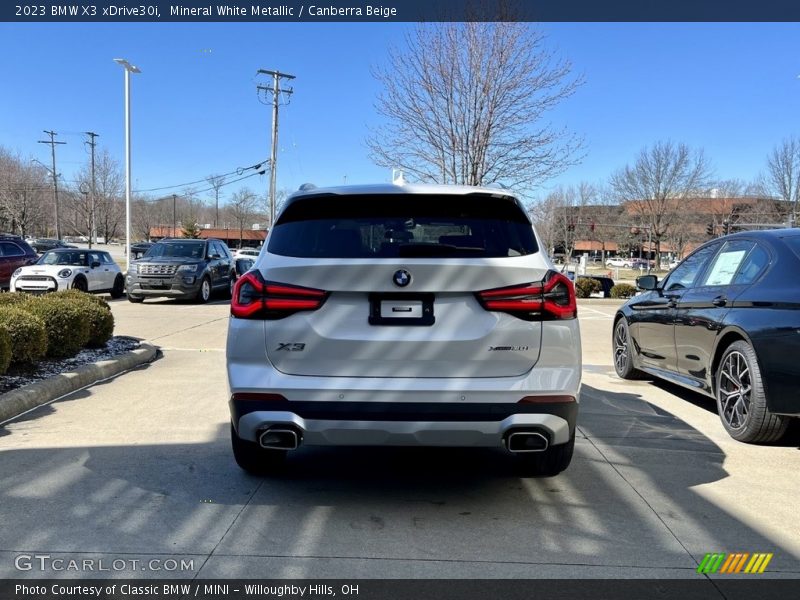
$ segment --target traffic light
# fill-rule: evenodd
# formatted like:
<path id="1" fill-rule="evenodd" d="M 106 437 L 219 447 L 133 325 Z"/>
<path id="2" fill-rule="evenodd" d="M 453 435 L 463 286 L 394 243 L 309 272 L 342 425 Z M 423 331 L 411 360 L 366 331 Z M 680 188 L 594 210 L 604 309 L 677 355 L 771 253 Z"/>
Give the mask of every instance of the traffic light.
<path id="1" fill-rule="evenodd" d="M 713 223 L 709 223 L 706 228 L 706 232 L 708 236 L 714 236 L 714 230 L 715 228 Z"/>

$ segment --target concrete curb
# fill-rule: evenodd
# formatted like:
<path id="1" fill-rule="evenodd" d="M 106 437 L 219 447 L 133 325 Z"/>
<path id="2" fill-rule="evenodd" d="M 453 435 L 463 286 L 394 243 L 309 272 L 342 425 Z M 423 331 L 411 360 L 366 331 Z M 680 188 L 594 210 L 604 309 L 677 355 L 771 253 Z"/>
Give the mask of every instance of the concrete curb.
<path id="1" fill-rule="evenodd" d="M 99 382 L 113 377 L 155 359 L 158 351 L 157 347 L 141 341 L 140 347 L 107 360 L 81 366 L 74 371 L 63 373 L 45 380 L 33 383 L 0 395 L 0 425 L 32 409 Z"/>

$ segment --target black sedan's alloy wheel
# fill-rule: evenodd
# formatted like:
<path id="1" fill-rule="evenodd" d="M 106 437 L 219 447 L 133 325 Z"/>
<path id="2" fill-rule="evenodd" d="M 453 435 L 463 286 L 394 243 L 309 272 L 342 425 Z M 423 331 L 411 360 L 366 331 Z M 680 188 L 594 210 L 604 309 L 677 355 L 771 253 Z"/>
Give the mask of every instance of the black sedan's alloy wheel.
<path id="1" fill-rule="evenodd" d="M 780 438 L 785 432 L 788 425 L 788 419 L 771 413 L 768 409 L 760 370 L 755 353 L 751 346 L 743 341 L 737 341 L 730 345 L 723 354 L 715 375 L 716 384 L 715 389 L 718 412 L 724 427 L 733 438 L 743 442 L 771 442 Z"/>
<path id="2" fill-rule="evenodd" d="M 644 378 L 644 374 L 633 366 L 633 361 L 631 344 L 627 321 L 623 318 L 620 318 L 614 328 L 612 341 L 613 357 L 615 370 L 619 377 L 623 379 L 632 380 Z"/>

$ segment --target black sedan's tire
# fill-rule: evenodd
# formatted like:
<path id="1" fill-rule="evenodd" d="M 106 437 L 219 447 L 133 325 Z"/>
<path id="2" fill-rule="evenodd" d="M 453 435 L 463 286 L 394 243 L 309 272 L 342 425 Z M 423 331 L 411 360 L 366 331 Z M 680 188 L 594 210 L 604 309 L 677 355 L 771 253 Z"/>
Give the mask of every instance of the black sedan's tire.
<path id="1" fill-rule="evenodd" d="M 632 345 L 628 325 L 626 320 L 623 316 L 615 324 L 612 335 L 612 348 L 615 371 L 620 378 L 630 380 L 643 379 L 646 375 L 642 372 L 634 367 L 632 352 Z"/>
<path id="2" fill-rule="evenodd" d="M 542 452 L 518 454 L 516 458 L 522 475 L 537 477 L 550 477 L 555 476 L 562 472 L 570 465 L 574 453 L 575 433 L 573 430 L 571 437 L 567 443 L 551 446 L 546 450 Z"/>
<path id="3" fill-rule="evenodd" d="M 727 347 L 721 358 L 715 374 L 715 391 L 718 413 L 725 429 L 736 440 L 748 443 L 768 443 L 776 441 L 784 435 L 789 424 L 789 418 L 771 413 L 767 407 L 765 391 L 755 351 L 746 341 L 736 341 Z"/>
<path id="4" fill-rule="evenodd" d="M 124 293 L 125 284 L 123 276 L 121 274 L 116 276 L 113 287 L 110 293 L 112 299 L 116 299 L 121 298 Z"/>
<path id="5" fill-rule="evenodd" d="M 262 448 L 257 444 L 240 438 L 231 423 L 230 429 L 232 448 L 234 457 L 239 467 L 248 472 L 255 475 L 265 475 L 277 472 L 284 465 L 287 452 L 284 450 L 266 449 Z"/>

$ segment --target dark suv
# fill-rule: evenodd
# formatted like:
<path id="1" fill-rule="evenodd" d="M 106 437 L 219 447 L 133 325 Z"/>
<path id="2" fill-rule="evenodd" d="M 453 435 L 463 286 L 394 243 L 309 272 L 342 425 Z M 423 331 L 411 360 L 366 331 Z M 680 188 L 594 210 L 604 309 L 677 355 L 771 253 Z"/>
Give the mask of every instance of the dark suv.
<path id="1" fill-rule="evenodd" d="M 141 302 L 147 297 L 165 297 L 194 299 L 202 303 L 207 302 L 215 289 L 221 289 L 230 293 L 236 279 L 234 260 L 226 244 L 219 239 L 190 239 L 177 238 L 162 240 L 153 245 L 142 258 L 132 261 L 126 279 L 127 299 L 132 302 Z"/>
<path id="2" fill-rule="evenodd" d="M 8 234 L 0 234 L 0 289 L 9 290 L 10 280 L 12 275 L 17 268 L 28 265 L 34 264 L 38 258 L 37 254 L 25 240 L 19 236 Z"/>
<path id="3" fill-rule="evenodd" d="M 71 245 L 61 240 L 48 238 L 36 238 L 29 244 L 36 252 L 40 253 L 59 248 L 67 248 L 72 249 L 77 248 L 77 246 Z"/>

